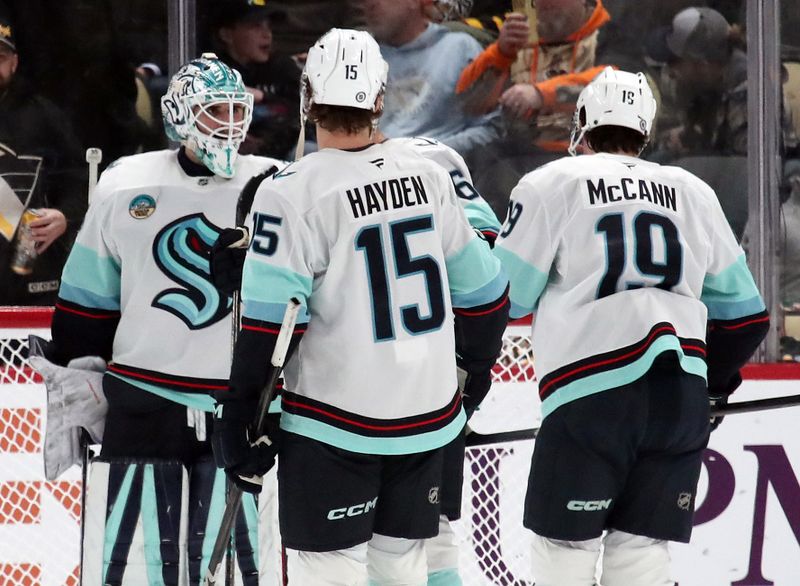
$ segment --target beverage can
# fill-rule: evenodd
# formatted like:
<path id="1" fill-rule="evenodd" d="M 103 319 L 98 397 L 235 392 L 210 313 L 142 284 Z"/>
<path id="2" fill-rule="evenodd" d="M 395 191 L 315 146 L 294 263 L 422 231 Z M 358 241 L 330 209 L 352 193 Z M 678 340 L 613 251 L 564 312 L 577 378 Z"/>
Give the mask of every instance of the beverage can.
<path id="1" fill-rule="evenodd" d="M 515 12 L 522 13 L 527 17 L 529 26 L 529 36 L 528 40 L 529 46 L 534 46 L 539 43 L 538 32 L 538 22 L 536 6 L 536 0 L 512 0 L 512 10 Z"/>
<path id="2" fill-rule="evenodd" d="M 36 243 L 33 239 L 30 223 L 42 215 L 36 209 L 28 209 L 23 212 L 17 231 L 15 247 L 11 265 L 12 271 L 20 275 L 28 275 L 32 273 L 35 260 L 38 256 L 35 247 Z"/>

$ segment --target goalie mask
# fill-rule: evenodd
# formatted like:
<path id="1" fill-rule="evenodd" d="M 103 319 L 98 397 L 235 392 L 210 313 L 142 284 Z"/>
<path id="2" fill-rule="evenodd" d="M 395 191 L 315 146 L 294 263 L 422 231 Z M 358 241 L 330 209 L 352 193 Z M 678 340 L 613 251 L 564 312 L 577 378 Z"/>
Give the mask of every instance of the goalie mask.
<path id="1" fill-rule="evenodd" d="M 167 135 L 172 140 L 180 142 L 200 159 L 205 166 L 215 174 L 227 178 L 233 177 L 238 150 L 246 135 L 252 118 L 253 98 L 246 90 L 240 74 L 221 61 L 212 53 L 204 53 L 201 57 L 186 64 L 173 76 L 166 93 L 161 100 L 161 109 Z"/>
<path id="2" fill-rule="evenodd" d="M 589 131 L 600 126 L 618 126 L 632 129 L 649 138 L 656 111 L 656 103 L 651 89 L 643 73 L 633 73 L 615 70 L 607 66 L 593 81 L 582 90 L 577 101 L 569 149 L 569 153 L 574 156 L 578 145 Z"/>

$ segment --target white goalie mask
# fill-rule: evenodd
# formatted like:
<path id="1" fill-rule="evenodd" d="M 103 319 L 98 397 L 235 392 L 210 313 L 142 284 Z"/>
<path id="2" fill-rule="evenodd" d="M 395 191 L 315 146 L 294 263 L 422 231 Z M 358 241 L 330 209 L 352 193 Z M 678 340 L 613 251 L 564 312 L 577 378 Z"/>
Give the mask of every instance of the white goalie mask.
<path id="1" fill-rule="evenodd" d="M 570 155 L 575 155 L 576 149 L 587 132 L 601 126 L 618 126 L 632 129 L 649 138 L 656 111 L 656 103 L 651 89 L 644 74 L 619 71 L 607 66 L 593 81 L 582 90 L 577 101 L 569 149 Z M 583 110 L 583 122 L 580 121 Z"/>
<path id="2" fill-rule="evenodd" d="M 377 102 L 385 87 L 389 65 L 384 61 L 377 43 L 368 32 L 334 28 L 323 35 L 309 50 L 302 76 L 301 91 L 301 112 L 306 116 L 311 104 L 321 104 L 350 107 L 369 110 L 374 110 Z"/>
<path id="3" fill-rule="evenodd" d="M 172 140 L 180 142 L 200 159 L 205 166 L 215 174 L 227 178 L 233 177 L 238 150 L 246 135 L 252 118 L 253 96 L 247 92 L 239 72 L 231 68 L 221 61 L 212 53 L 205 54 L 181 67 L 171 80 L 166 93 L 161 100 L 161 109 L 167 135 Z M 219 104 L 224 105 L 220 116 Z"/>

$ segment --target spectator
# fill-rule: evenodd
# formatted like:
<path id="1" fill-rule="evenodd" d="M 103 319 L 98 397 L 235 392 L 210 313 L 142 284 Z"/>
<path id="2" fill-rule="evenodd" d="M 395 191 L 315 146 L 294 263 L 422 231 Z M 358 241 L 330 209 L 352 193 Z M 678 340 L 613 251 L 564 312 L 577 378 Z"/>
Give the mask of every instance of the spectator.
<path id="1" fill-rule="evenodd" d="M 670 26 L 657 30 L 647 41 L 648 56 L 655 61 L 666 64 L 661 75 L 660 86 L 665 113 L 658 120 L 660 131 L 656 137 L 652 158 L 667 160 L 690 155 L 747 155 L 747 63 L 741 31 L 738 26 L 733 28 L 717 10 L 704 7 L 689 7 L 676 14 Z"/>
<path id="2" fill-rule="evenodd" d="M 299 115 L 298 104 L 300 69 L 291 57 L 274 53 L 272 26 L 286 21 L 286 13 L 271 7 L 269 3 L 250 0 L 227 0 L 216 3 L 215 41 L 218 45 L 220 59 L 240 72 L 248 90 L 254 97 L 253 122 L 247 137 L 240 150 L 243 154 L 256 154 L 287 158 L 297 140 L 299 125 Z"/>
<path id="3" fill-rule="evenodd" d="M 437 139 L 466 156 L 471 149 L 488 143 L 497 137 L 497 132 L 492 123 L 493 116 L 470 114 L 465 108 L 464 100 L 454 94 L 457 79 L 462 69 L 480 53 L 481 48 L 478 42 L 468 34 L 450 31 L 444 26 L 431 21 L 435 11 L 430 2 L 423 0 L 363 0 L 362 4 L 367 27 L 379 43 L 384 57 L 390 66 L 384 113 L 381 119 L 381 130 L 388 136 L 426 136 Z"/>
<path id="4" fill-rule="evenodd" d="M 5 238 L 0 238 L 0 264 L 3 276 L 0 280 L 0 305 L 49 305 L 54 303 L 59 286 L 61 270 L 87 205 L 79 147 L 74 134 L 64 115 L 52 102 L 37 94 L 25 80 L 17 75 L 19 60 L 15 39 L 15 27 L 6 16 L 0 16 L 0 152 L 0 180 L 5 196 L 2 207 L 6 221 Z M 15 242 L 9 239 L 14 232 L 21 212 L 25 208 L 38 210 L 40 217 L 29 224 L 37 255 L 31 274 L 20 275 L 10 269 Z"/>
<path id="5" fill-rule="evenodd" d="M 598 30 L 611 19 L 600 0 L 537 0 L 536 7 L 538 41 L 531 44 L 527 16 L 516 11 L 507 15 L 497 41 L 488 46 L 460 75 L 456 91 L 470 100 L 470 104 L 481 113 L 501 105 L 507 132 L 493 156 L 490 176 L 477 172 L 476 185 L 496 211 L 504 209 L 510 191 L 522 175 L 534 168 L 564 155 L 568 144 L 572 115 L 578 94 L 603 68 L 594 64 Z"/>

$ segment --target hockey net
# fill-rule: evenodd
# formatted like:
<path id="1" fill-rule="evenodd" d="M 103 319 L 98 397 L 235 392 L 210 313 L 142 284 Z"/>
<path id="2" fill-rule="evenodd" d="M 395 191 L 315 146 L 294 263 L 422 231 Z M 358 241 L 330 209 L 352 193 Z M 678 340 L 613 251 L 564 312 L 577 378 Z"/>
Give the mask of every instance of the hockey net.
<path id="1" fill-rule="evenodd" d="M 0 586 L 75 586 L 79 585 L 81 480 L 81 470 L 76 466 L 53 482 L 45 481 L 42 456 L 46 407 L 44 385 L 26 361 L 28 335 L 34 334 L 49 338 L 50 308 L 0 308 Z M 466 460 L 462 519 L 453 525 L 460 544 L 462 576 L 465 586 L 524 586 L 532 583 L 528 553 L 529 534 L 521 525 L 523 503 L 533 441 L 518 441 L 468 448 Z M 538 409 L 527 326 L 510 326 L 506 333 L 503 353 L 496 368 L 493 388 L 484 405 L 470 423 L 477 432 L 486 433 L 534 427 L 538 425 Z"/>

